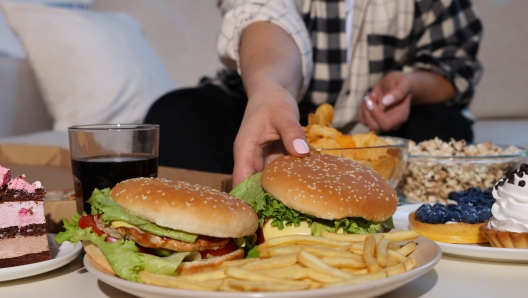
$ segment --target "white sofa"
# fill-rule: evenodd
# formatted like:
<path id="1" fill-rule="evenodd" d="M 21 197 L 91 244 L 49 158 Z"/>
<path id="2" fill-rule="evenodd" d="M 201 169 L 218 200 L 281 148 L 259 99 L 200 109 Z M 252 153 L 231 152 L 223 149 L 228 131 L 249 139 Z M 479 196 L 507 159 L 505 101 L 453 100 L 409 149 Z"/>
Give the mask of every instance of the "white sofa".
<path id="1" fill-rule="evenodd" d="M 528 11 L 528 1 L 488 0 L 473 0 L 482 18 L 484 26 L 484 36 L 479 56 L 485 68 L 484 74 L 477 89 L 475 97 L 470 109 L 477 119 L 475 126 L 475 142 L 491 141 L 498 144 L 509 144 L 528 147 L 528 105 L 525 98 L 528 88 L 528 56 L 524 53 L 528 45 L 528 30 L 521 30 L 526 27 L 523 13 Z M 221 66 L 215 50 L 216 38 L 219 29 L 220 15 L 216 7 L 216 1 L 208 0 L 179 1 L 169 0 L 93 0 L 92 10 L 102 12 L 126 12 L 133 16 L 140 24 L 145 35 L 175 86 L 179 87 L 194 86 L 203 75 L 213 75 Z M 0 143 L 22 143 L 53 144 L 68 147 L 66 131 L 53 131 L 53 122 L 47 104 L 43 102 L 40 89 L 35 79 L 34 71 L 28 60 L 0 56 Z"/>

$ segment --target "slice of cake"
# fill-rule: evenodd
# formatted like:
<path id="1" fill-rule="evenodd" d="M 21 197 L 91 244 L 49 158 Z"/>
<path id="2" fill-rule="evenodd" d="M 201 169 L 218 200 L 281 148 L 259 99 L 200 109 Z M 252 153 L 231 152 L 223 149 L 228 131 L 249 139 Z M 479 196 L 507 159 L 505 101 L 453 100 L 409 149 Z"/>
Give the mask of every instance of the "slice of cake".
<path id="1" fill-rule="evenodd" d="M 46 191 L 38 180 L 32 184 L 28 183 L 25 179 L 25 175 L 21 175 L 11 180 L 11 170 L 0 166 L 0 268 L 12 267 L 50 260 L 50 253 L 48 243 L 46 227 L 46 221 L 44 213 L 44 200 Z"/>

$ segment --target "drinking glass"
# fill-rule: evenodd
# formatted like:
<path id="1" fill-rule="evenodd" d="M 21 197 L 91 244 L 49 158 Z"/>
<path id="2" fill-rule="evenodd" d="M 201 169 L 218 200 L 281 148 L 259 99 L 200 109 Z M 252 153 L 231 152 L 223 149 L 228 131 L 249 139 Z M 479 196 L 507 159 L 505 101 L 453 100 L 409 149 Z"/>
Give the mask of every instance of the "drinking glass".
<path id="1" fill-rule="evenodd" d="M 121 181 L 138 177 L 158 177 L 159 125 L 149 124 L 96 124 L 94 125 L 86 125 L 70 126 L 68 130 L 72 168 L 77 210 L 80 213 L 84 212 L 91 213 L 91 207 L 87 202 L 95 188 L 100 189 L 111 188 Z"/>

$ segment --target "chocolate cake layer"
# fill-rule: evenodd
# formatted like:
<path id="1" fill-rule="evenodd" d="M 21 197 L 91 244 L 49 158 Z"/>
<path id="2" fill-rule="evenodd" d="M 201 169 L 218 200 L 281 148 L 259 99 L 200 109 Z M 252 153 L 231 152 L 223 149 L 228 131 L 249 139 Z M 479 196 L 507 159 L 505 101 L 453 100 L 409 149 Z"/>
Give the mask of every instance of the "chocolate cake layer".
<path id="1" fill-rule="evenodd" d="M 46 228 L 46 224 L 29 224 L 31 225 L 21 226 L 23 227 L 13 226 L 9 227 L 0 229 L 0 240 L 4 239 L 13 238 L 17 236 L 32 236 L 46 234 L 47 232 Z"/>
<path id="2" fill-rule="evenodd" d="M 22 256 L 10 258 L 0 259 L 0 268 L 5 268 L 18 266 L 23 265 L 31 264 L 48 260 L 52 259 L 49 251 L 45 251 L 45 252 L 34 253 L 28 254 Z"/>
<path id="3" fill-rule="evenodd" d="M 45 196 L 46 192 L 43 188 L 36 189 L 34 193 L 29 193 L 25 190 L 5 189 L 3 193 L 0 197 L 0 203 L 14 201 L 44 201 Z"/>

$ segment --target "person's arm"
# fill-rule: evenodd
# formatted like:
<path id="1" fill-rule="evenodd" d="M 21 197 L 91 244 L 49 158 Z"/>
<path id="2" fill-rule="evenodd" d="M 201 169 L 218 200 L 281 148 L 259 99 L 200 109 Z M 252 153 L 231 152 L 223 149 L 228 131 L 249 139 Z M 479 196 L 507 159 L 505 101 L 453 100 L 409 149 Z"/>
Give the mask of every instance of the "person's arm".
<path id="1" fill-rule="evenodd" d="M 240 69 L 246 91 L 250 99 L 255 91 L 264 84 L 275 84 L 280 86 L 287 90 L 295 99 L 298 95 L 298 93 L 302 80 L 301 57 L 299 50 L 293 40 L 283 29 L 276 25 L 269 22 L 257 22 L 248 26 L 242 33 L 240 48 Z"/>
<path id="2" fill-rule="evenodd" d="M 301 156 L 309 154 L 304 132 L 299 123 L 299 113 L 296 98 L 302 83 L 302 65 L 300 52 L 290 35 L 278 26 L 269 22 L 257 22 L 250 25 L 243 31 L 240 46 L 240 70 L 242 78 L 248 97 L 248 102 L 242 123 L 234 144 L 234 159 L 233 184 L 236 185 L 252 174 L 262 170 L 269 160 L 285 153 L 284 149 L 292 155 Z"/>

